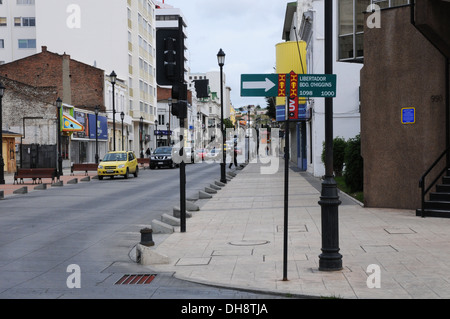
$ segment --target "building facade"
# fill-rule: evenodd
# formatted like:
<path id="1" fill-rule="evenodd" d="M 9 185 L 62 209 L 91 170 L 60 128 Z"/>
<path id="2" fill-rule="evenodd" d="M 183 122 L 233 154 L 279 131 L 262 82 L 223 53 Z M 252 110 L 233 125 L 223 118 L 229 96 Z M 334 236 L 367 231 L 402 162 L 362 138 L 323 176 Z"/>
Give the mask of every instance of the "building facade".
<path id="1" fill-rule="evenodd" d="M 85 130 L 76 132 L 67 126 L 66 130 L 62 124 L 62 145 L 63 167 L 70 167 L 71 163 L 94 161 L 95 149 L 95 136 L 89 136 L 88 114 L 94 115 L 95 106 L 99 107 L 101 119 L 105 117 L 104 94 L 104 71 L 73 59 L 67 54 L 59 54 L 48 51 L 46 47 L 42 47 L 42 52 L 8 63 L 0 65 L 0 76 L 37 88 L 45 88 L 52 87 L 55 91 L 54 102 L 54 113 L 56 119 L 56 100 L 58 96 L 63 102 L 63 110 L 60 117 L 68 116 L 70 121 L 74 120 L 83 126 Z M 24 116 L 15 112 L 8 115 L 5 111 L 5 116 L 11 116 L 15 118 L 9 122 L 21 123 L 20 119 Z M 106 141 L 102 136 L 100 147 L 103 155 L 107 150 Z M 45 139 L 44 131 L 39 131 L 44 135 L 40 138 Z"/>
<path id="2" fill-rule="evenodd" d="M 126 96 L 116 95 L 115 104 L 121 104 L 124 99 L 125 122 L 128 135 L 127 145 L 131 151 L 139 152 L 139 139 L 144 135 L 144 144 L 149 144 L 153 137 L 150 126 L 154 124 L 156 113 L 155 40 L 155 6 L 152 0 L 115 1 L 101 0 L 96 1 L 82 0 L 18 0 L 14 1 L 4 1 L 0 6 L 0 17 L 6 17 L 7 25 L 3 30 L 0 25 L 0 34 L 5 44 L 12 43 L 9 47 L 0 50 L 0 61 L 9 62 L 38 52 L 43 45 L 53 52 L 68 52 L 75 59 L 104 70 L 107 76 L 114 71 L 121 83 L 127 86 Z M 111 115 L 109 126 L 110 139 L 113 135 L 122 136 L 122 131 L 112 132 L 114 126 L 118 129 L 122 125 L 119 111 L 114 117 L 117 122 L 113 124 Z M 109 113 L 113 111 L 112 94 L 112 84 L 106 83 L 105 100 Z M 18 21 L 16 25 L 11 24 L 19 17 L 26 17 L 31 19 Z M 140 131 L 141 116 L 143 120 L 143 135 Z M 109 145 L 114 145 L 114 141 L 109 140 Z M 108 8 L 106 15 L 104 9 Z"/>
<path id="3" fill-rule="evenodd" d="M 450 14 L 450 3 L 443 1 L 428 1 L 416 0 L 412 4 L 382 9 L 378 12 L 380 20 L 380 28 L 371 28 L 366 25 L 364 31 L 364 66 L 361 72 L 361 143 L 364 162 L 364 201 L 366 206 L 375 207 L 388 207 L 404 209 L 421 209 L 421 184 L 427 187 L 432 186 L 431 191 L 437 191 L 431 182 L 437 177 L 441 184 L 439 172 L 449 166 L 449 156 L 439 157 L 450 146 L 449 121 L 450 108 L 449 104 L 450 76 L 449 68 L 450 48 L 450 24 L 448 18 Z M 421 178 L 430 169 L 430 173 L 422 184 Z M 441 202 L 441 211 L 446 209 Z M 370 12 L 364 17 L 369 20 Z M 431 166 L 436 161 L 436 167 Z"/>
<path id="4" fill-rule="evenodd" d="M 339 0 L 337 6 L 333 6 L 333 19 L 334 23 L 333 34 L 333 73 L 337 75 L 337 91 L 333 106 L 334 137 L 352 138 L 360 133 L 359 73 L 362 67 L 361 61 L 357 59 L 350 61 L 355 63 L 345 63 L 349 60 L 338 55 L 343 44 L 338 38 L 339 30 L 343 28 L 340 19 L 343 13 L 342 4 L 345 0 Z M 282 39 L 288 41 L 304 41 L 306 45 L 306 74 L 325 74 L 324 55 L 324 1 L 300 0 L 287 4 Z M 311 117 L 306 121 L 297 122 L 291 130 L 291 161 L 301 169 L 309 172 L 316 176 L 322 176 L 325 172 L 325 168 L 321 158 L 325 136 L 325 103 L 324 98 L 309 98 L 306 103 Z M 353 4 L 350 11 L 353 12 Z"/>

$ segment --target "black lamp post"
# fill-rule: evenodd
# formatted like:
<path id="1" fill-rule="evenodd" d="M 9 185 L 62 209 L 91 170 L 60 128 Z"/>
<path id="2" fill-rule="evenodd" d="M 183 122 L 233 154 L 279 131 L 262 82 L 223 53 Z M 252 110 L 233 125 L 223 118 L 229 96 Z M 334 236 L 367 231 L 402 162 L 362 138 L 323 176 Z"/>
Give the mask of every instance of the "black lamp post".
<path id="1" fill-rule="evenodd" d="M 123 124 L 125 115 L 123 111 L 120 113 L 121 121 L 121 130 L 122 146 L 122 151 L 124 151 L 124 128 Z"/>
<path id="2" fill-rule="evenodd" d="M 168 104 L 169 108 L 168 117 L 169 121 L 167 126 L 169 127 L 167 129 L 168 133 L 167 137 L 168 141 L 168 146 L 172 145 L 171 144 L 171 130 L 170 132 L 171 124 L 171 116 L 172 98 L 169 98 L 168 100 Z"/>
<path id="3" fill-rule="evenodd" d="M 113 116 L 113 151 L 116 151 L 115 129 L 115 85 L 117 76 L 115 72 L 113 70 L 111 74 L 110 73 L 110 78 L 112 85 L 112 98 Z"/>
<path id="4" fill-rule="evenodd" d="M 226 164 L 225 143 L 226 139 L 224 126 L 223 97 L 223 68 L 225 61 L 225 54 L 224 52 L 221 48 L 217 55 L 218 62 L 220 69 L 220 90 L 221 112 L 221 122 L 222 144 L 222 154 L 223 156 L 221 164 L 221 177 L 220 181 L 223 183 L 226 183 L 225 170 Z"/>
<path id="5" fill-rule="evenodd" d="M 247 149 L 248 159 L 248 163 L 250 163 L 250 131 L 251 133 L 250 126 L 250 105 L 248 105 L 248 114 L 247 118 L 248 120 L 247 137 Z"/>
<path id="6" fill-rule="evenodd" d="M 95 114 L 95 136 L 96 142 L 95 147 L 96 151 L 95 156 L 95 163 L 98 164 L 99 162 L 98 145 L 98 120 L 99 106 L 97 105 L 94 110 Z"/>
<path id="7" fill-rule="evenodd" d="M 168 123 L 166 123 L 167 135 L 167 139 L 168 145 L 166 146 L 170 146 L 170 124 Z"/>
<path id="8" fill-rule="evenodd" d="M 5 184 L 4 173 L 4 169 L 3 150 L 2 143 L 3 145 L 3 127 L 2 108 L 2 101 L 5 89 L 4 85 L 0 82 L 0 184 Z"/>
<path id="9" fill-rule="evenodd" d="M 62 165 L 62 153 L 61 146 L 62 148 L 61 141 L 61 113 L 62 105 L 62 101 L 59 97 L 56 101 L 57 111 L 57 124 L 58 144 L 58 172 L 59 176 L 63 176 Z"/>
<path id="10" fill-rule="evenodd" d="M 158 120 L 156 120 L 154 121 L 155 125 L 155 133 L 156 141 L 156 145 L 155 150 L 159 145 L 159 134 L 160 132 L 158 130 Z"/>
<path id="11" fill-rule="evenodd" d="M 140 120 L 140 158 L 143 158 L 143 138 L 142 140 L 143 134 L 143 118 L 141 115 Z"/>
<path id="12" fill-rule="evenodd" d="M 322 189 L 319 203 L 321 206 L 322 246 L 322 252 L 319 257 L 319 270 L 324 271 L 333 271 L 342 269 L 342 256 L 339 252 L 338 215 L 338 207 L 340 203 L 336 182 L 333 176 L 333 98 L 325 98 L 325 178 L 322 183 Z M 333 28 L 333 15 L 332 17 L 333 4 L 333 0 L 325 0 L 325 74 L 333 74 L 333 63 L 332 50 L 333 42 L 332 36 Z"/>

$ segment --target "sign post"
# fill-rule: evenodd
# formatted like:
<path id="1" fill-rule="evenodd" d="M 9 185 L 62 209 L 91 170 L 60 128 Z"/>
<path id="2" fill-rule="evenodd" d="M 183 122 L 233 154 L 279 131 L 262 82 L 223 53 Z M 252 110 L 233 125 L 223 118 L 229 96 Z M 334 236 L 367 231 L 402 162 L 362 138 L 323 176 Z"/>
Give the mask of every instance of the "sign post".
<path id="1" fill-rule="evenodd" d="M 284 152 L 285 168 L 284 199 L 284 233 L 283 256 L 283 281 L 287 281 L 288 218 L 288 199 L 289 177 L 289 155 L 290 151 L 289 144 L 289 128 L 290 120 L 294 119 L 298 119 L 298 103 L 300 98 L 319 97 L 323 97 L 329 100 L 336 96 L 336 74 L 297 74 L 292 71 L 290 74 L 241 74 L 241 96 L 264 97 L 286 97 L 284 114 L 285 128 L 285 148 Z"/>

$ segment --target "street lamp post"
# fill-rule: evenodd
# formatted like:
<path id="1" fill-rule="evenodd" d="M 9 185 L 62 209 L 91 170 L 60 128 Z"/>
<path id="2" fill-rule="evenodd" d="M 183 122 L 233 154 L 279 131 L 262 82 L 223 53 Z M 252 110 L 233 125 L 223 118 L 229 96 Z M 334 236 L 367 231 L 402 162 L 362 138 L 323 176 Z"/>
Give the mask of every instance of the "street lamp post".
<path id="1" fill-rule="evenodd" d="M 166 123 L 167 134 L 167 138 L 168 144 L 167 146 L 170 146 L 170 124 L 168 123 Z"/>
<path id="2" fill-rule="evenodd" d="M 143 134 L 143 118 L 141 115 L 140 120 L 140 158 L 143 158 L 143 138 L 142 140 Z"/>
<path id="3" fill-rule="evenodd" d="M 171 124 L 171 112 L 172 102 L 172 98 L 169 98 L 168 101 L 169 108 L 168 117 L 169 120 L 168 125 L 168 146 L 172 145 L 171 144 L 171 130 L 170 132 Z"/>
<path id="4" fill-rule="evenodd" d="M 0 82 L 0 184 L 5 184 L 4 173 L 4 169 L 3 150 L 2 143 L 3 145 L 3 125 L 2 106 L 2 101 L 5 89 L 4 85 Z"/>
<path id="5" fill-rule="evenodd" d="M 333 98 L 325 98 L 325 178 L 322 183 L 322 189 L 319 203 L 321 206 L 322 246 L 322 252 L 319 257 L 319 270 L 324 271 L 334 271 L 342 269 L 342 256 L 339 252 L 338 211 L 338 207 L 340 203 L 336 182 L 333 176 Z M 325 38 L 325 74 L 333 74 L 333 17 L 332 13 L 333 9 L 333 0 L 325 0 L 325 26 L 324 30 Z"/>
<path id="6" fill-rule="evenodd" d="M 225 147 L 225 143 L 226 139 L 225 135 L 224 122 L 223 100 L 223 68 L 225 61 L 225 54 L 224 52 L 221 48 L 217 55 L 218 62 L 220 69 L 220 90 L 221 112 L 221 122 L 222 144 L 222 156 L 223 156 L 221 164 L 221 177 L 220 181 L 223 183 L 227 182 L 225 175 L 226 160 Z"/>
<path id="7" fill-rule="evenodd" d="M 159 140 L 158 136 L 159 138 L 158 124 L 158 120 L 156 120 L 154 121 L 155 125 L 155 129 L 156 143 L 155 150 L 159 145 Z"/>
<path id="8" fill-rule="evenodd" d="M 121 121 L 121 130 L 122 146 L 122 151 L 124 151 L 124 125 L 123 127 L 124 123 L 124 119 L 125 115 L 123 111 L 120 113 Z"/>
<path id="9" fill-rule="evenodd" d="M 116 151 L 115 129 L 115 85 L 117 76 L 115 72 L 113 70 L 111 74 L 110 73 L 110 78 L 112 85 L 112 99 L 113 117 L 113 151 Z"/>
<path id="10" fill-rule="evenodd" d="M 62 104 L 62 100 L 58 97 L 57 102 L 56 100 L 57 112 L 57 124 L 58 144 L 58 172 L 59 176 L 63 176 L 62 165 L 62 159 L 61 140 L 61 114 Z"/>
<path id="11" fill-rule="evenodd" d="M 99 162 L 98 145 L 98 120 L 99 106 L 97 105 L 94 110 L 95 112 L 95 140 L 96 138 L 95 147 L 96 150 L 95 155 L 95 163 L 98 164 Z"/>
<path id="12" fill-rule="evenodd" d="M 248 114 L 247 118 L 248 122 L 247 129 L 247 149 L 248 159 L 248 163 L 250 163 L 250 131 L 251 133 L 250 124 L 250 105 L 248 105 Z"/>

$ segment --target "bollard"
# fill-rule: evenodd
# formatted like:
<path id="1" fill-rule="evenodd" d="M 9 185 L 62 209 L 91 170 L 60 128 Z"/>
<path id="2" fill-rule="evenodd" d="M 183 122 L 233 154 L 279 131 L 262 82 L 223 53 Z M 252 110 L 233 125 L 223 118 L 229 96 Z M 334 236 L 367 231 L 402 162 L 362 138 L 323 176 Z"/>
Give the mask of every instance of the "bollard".
<path id="1" fill-rule="evenodd" d="M 145 228 L 140 230 L 141 236 L 141 240 L 140 244 L 146 246 L 154 246 L 154 242 L 152 238 L 152 229 L 148 228 Z"/>

